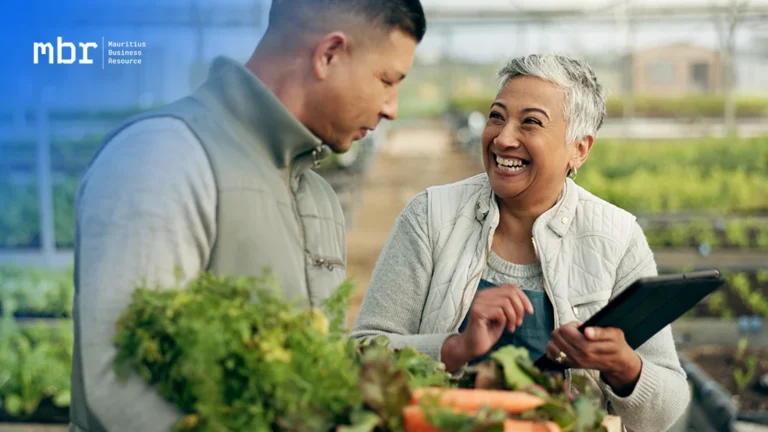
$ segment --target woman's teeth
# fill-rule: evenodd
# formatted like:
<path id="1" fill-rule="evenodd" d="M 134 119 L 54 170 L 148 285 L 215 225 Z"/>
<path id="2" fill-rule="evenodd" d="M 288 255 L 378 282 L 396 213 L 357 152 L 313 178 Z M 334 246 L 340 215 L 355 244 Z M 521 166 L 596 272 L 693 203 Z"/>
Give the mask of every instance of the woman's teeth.
<path id="1" fill-rule="evenodd" d="M 499 169 L 510 171 L 519 171 L 525 168 L 529 163 L 525 161 L 518 159 L 505 159 L 499 156 L 496 156 L 496 162 Z"/>

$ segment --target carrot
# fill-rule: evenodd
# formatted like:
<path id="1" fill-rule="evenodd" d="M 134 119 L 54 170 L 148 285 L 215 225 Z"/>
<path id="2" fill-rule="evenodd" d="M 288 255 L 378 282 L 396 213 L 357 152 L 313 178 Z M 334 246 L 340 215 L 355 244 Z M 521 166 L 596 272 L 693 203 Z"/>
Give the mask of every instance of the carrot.
<path id="1" fill-rule="evenodd" d="M 560 426 L 553 422 L 540 422 L 525 420 L 508 419 L 504 421 L 504 432 L 561 432 Z"/>
<path id="2" fill-rule="evenodd" d="M 429 394 L 440 395 L 440 404 L 444 406 L 450 406 L 466 412 L 473 412 L 484 406 L 494 409 L 501 409 L 509 413 L 521 413 L 541 406 L 545 403 L 541 398 L 521 391 L 512 391 L 481 389 L 470 389 L 454 388 L 450 389 L 432 388 L 421 388 L 412 390 L 412 399 L 411 403 L 415 404 Z"/>
<path id="3" fill-rule="evenodd" d="M 426 416 L 422 408 L 417 405 L 410 405 L 403 408 L 403 414 L 404 428 L 405 432 L 442 432 L 427 422 Z M 528 420 L 506 419 L 503 424 L 503 432 L 561 432 L 560 427 L 553 422 L 539 422 Z"/>
<path id="4" fill-rule="evenodd" d="M 405 432 L 440 432 L 438 429 L 428 423 L 425 415 L 422 409 L 417 405 L 408 405 L 403 410 L 403 416 Z"/>

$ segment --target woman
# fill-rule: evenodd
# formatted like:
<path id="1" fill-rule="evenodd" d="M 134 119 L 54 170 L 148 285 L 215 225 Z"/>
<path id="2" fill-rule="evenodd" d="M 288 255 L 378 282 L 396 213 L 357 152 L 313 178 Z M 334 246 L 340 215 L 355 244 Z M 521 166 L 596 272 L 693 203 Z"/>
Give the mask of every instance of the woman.
<path id="1" fill-rule="evenodd" d="M 680 417 L 689 402 L 689 389 L 668 327 L 635 351 L 628 345 L 619 329 L 591 328 L 583 334 L 576 328 L 637 278 L 657 275 L 656 263 L 640 226 L 631 214 L 590 194 L 571 180 L 586 161 L 605 115 L 605 94 L 589 65 L 566 57 L 533 55 L 511 60 L 499 73 L 500 89 L 490 109 L 481 141 L 485 173 L 454 184 L 429 188 L 414 198 L 401 213 L 377 264 L 351 335 L 360 339 L 378 335 L 388 335 L 393 346 L 409 345 L 443 362 L 452 373 L 507 343 L 527 347 L 534 359 L 544 354 L 591 379 L 601 390 L 609 410 L 621 416 L 629 431 L 665 431 Z"/>

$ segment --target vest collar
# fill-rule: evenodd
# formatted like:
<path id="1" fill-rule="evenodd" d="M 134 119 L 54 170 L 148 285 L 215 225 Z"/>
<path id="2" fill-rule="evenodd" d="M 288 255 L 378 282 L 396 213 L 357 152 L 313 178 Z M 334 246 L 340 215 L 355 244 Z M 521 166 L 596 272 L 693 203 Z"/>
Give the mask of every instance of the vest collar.
<path id="1" fill-rule="evenodd" d="M 543 223 L 560 237 L 563 237 L 568 231 L 573 221 L 576 211 L 578 203 L 578 187 L 570 178 L 566 178 L 562 195 L 556 204 L 540 216 L 535 223 L 535 226 Z M 476 217 L 480 222 L 484 222 L 490 215 L 495 219 L 499 212 L 499 208 L 495 198 L 495 194 L 491 188 L 488 178 L 486 177 L 483 183 L 483 188 L 476 204 Z"/>
<path id="2" fill-rule="evenodd" d="M 196 92 L 196 96 L 207 105 L 212 105 L 222 111 L 235 127 L 244 134 L 248 145 L 265 149 L 278 169 L 289 169 L 292 178 L 310 168 L 330 153 L 330 149 L 316 136 L 293 116 L 268 88 L 252 73 L 243 65 L 227 57 L 219 56 L 212 62 L 208 78 Z"/>

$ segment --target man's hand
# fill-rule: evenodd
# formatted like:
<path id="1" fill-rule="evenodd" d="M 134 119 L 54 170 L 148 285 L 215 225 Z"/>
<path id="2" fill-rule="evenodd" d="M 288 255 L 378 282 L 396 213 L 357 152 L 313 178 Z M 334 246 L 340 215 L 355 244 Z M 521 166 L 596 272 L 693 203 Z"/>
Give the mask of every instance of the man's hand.
<path id="1" fill-rule="evenodd" d="M 640 376 L 642 368 L 642 361 L 638 354 L 627 344 L 623 332 L 616 328 L 606 328 L 590 327 L 586 329 L 583 335 L 578 329 L 580 322 L 571 322 L 560 327 L 552 333 L 552 341 L 548 344 L 546 353 L 549 358 L 556 361 L 565 354 L 562 364 L 570 368 L 593 369 L 600 371 L 604 381 L 609 384 L 616 394 L 620 396 L 627 396 L 631 394 Z"/>
<path id="2" fill-rule="evenodd" d="M 534 314 L 533 307 L 525 293 L 518 287 L 514 285 L 504 285 L 480 291 L 475 298 L 469 313 L 469 320 L 466 330 L 461 334 L 447 339 L 442 348 L 442 359 L 449 371 L 454 371 L 471 360 L 488 352 L 499 339 L 505 329 L 514 332 L 516 328 L 522 324 L 525 313 Z"/>

